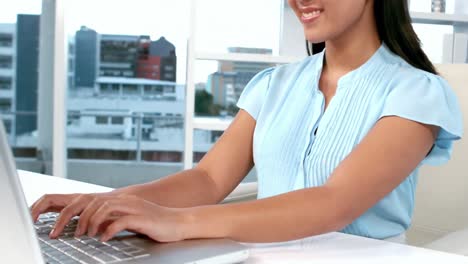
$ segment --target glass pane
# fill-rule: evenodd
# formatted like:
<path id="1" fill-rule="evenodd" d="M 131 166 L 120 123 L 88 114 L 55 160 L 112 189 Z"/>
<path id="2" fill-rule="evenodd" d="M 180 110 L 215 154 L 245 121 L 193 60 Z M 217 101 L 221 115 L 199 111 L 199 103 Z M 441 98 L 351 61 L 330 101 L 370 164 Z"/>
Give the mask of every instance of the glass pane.
<path id="1" fill-rule="evenodd" d="M 67 140 L 70 178 L 115 187 L 144 182 L 181 170 L 184 145 L 184 132 L 186 57 L 190 7 L 187 0 L 144 0 L 126 1 L 104 0 L 70 0 L 65 2 L 67 15 L 65 19 L 71 46 L 70 61 L 73 66 L 69 67 L 72 80 L 69 86 Z M 99 177 L 89 177 L 83 168 L 91 166 L 102 173 Z M 108 8 L 112 6 L 112 12 L 102 12 Z"/>
<path id="2" fill-rule="evenodd" d="M 195 45 L 197 51 L 223 53 L 227 52 L 260 53 L 262 54 L 273 51 L 276 55 L 278 51 L 280 28 L 280 9 L 282 1 L 276 0 L 239 0 L 235 1 L 225 0 L 199 0 L 196 15 L 196 41 Z M 242 49 L 246 47 L 251 48 L 250 50 Z"/>
<path id="3" fill-rule="evenodd" d="M 232 117 L 236 115 L 239 110 L 236 105 L 239 98 L 244 88 L 253 77 L 259 72 L 267 68 L 275 66 L 275 64 L 250 62 L 202 61 L 197 61 L 195 65 L 196 77 L 195 112 L 195 116 L 228 117 Z"/>
<path id="4" fill-rule="evenodd" d="M 9 142 L 16 157 L 27 157 L 36 158 L 37 136 L 37 105 L 38 83 L 39 31 L 39 21 L 41 10 L 41 0 L 20 0 L 18 1 L 11 1 L 7 4 L 3 4 L 0 10 L 0 118 L 4 122 L 9 138 Z M 17 167 L 21 169 L 36 170 L 31 165 L 33 160 L 26 159 L 17 160 Z"/>
<path id="5" fill-rule="evenodd" d="M 224 131 L 214 131 L 195 129 L 194 132 L 194 146 L 193 159 L 194 163 L 198 163 L 212 147 L 218 140 L 222 135 Z M 254 167 L 248 175 L 244 178 L 242 182 L 257 182 L 257 175 Z M 219 162 L 225 162 L 224 160 Z"/>
<path id="6" fill-rule="evenodd" d="M 184 140 L 183 126 L 184 120 L 181 113 L 178 113 L 178 116 L 171 112 L 162 111 L 162 113 L 156 113 L 143 117 L 142 124 L 142 160 L 150 162 L 160 162 L 177 163 L 181 162 L 183 158 Z"/>
<path id="7" fill-rule="evenodd" d="M 454 30 L 453 26 L 445 25 L 416 24 L 413 24 L 413 26 L 420 39 L 422 44 L 422 48 L 429 58 L 433 63 L 443 63 L 443 50 L 450 47 L 444 47 L 444 36 L 453 34 Z"/>

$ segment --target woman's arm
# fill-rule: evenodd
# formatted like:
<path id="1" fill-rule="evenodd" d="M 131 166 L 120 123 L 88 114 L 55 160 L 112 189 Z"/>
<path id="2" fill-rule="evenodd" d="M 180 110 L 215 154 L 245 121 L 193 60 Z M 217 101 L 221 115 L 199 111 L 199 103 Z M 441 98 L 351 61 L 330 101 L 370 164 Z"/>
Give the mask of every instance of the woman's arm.
<path id="1" fill-rule="evenodd" d="M 232 123 L 215 145 L 205 156 L 196 168 L 178 173 L 150 183 L 131 186 L 115 190 L 109 193 L 97 194 L 49 194 L 45 195 L 35 202 L 31 208 L 32 217 L 35 221 L 40 214 L 52 211 L 61 212 L 51 236 L 57 237 L 72 217 L 80 215 L 76 236 L 80 235 L 87 231 L 91 217 L 102 207 L 123 196 L 137 197 L 156 205 L 171 208 L 183 208 L 204 205 L 215 204 L 223 200 L 239 183 L 247 174 L 253 166 L 252 148 L 253 134 L 256 121 L 242 109 Z"/>
<path id="2" fill-rule="evenodd" d="M 422 124 L 397 117 L 387 117 L 380 120 L 365 138 L 337 168 L 324 186 L 300 190 L 269 198 L 236 204 L 197 207 L 189 209 L 189 227 L 186 231 L 185 238 L 229 237 L 239 241 L 254 242 L 270 242 L 297 239 L 313 235 L 340 230 L 365 212 L 399 185 L 417 166 L 425 157 L 433 145 L 439 128 Z"/>

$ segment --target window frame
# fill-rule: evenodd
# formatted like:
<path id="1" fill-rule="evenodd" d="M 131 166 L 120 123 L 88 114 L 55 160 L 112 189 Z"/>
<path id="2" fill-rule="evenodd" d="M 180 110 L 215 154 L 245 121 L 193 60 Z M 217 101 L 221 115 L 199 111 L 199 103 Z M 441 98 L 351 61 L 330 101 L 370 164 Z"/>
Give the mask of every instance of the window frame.
<path id="1" fill-rule="evenodd" d="M 291 41 L 288 27 L 291 17 L 285 18 L 284 10 L 288 8 L 285 0 L 278 0 L 278 11 L 280 15 L 280 34 L 278 46 L 279 55 L 241 54 L 197 52 L 195 45 L 196 41 L 196 9 L 200 0 L 192 0 L 190 4 L 189 34 L 187 46 L 186 85 L 184 128 L 184 138 L 183 169 L 189 169 L 193 167 L 193 137 L 195 129 L 224 131 L 232 122 L 228 120 L 208 120 L 194 116 L 195 99 L 195 89 L 194 74 L 196 62 L 200 60 L 223 61 L 255 62 L 283 64 L 293 62 L 301 59 L 302 54 L 290 56 L 284 50 L 287 41 Z M 46 19 L 55 21 L 55 25 L 46 31 L 54 36 L 54 41 L 47 44 L 56 46 L 52 54 L 54 58 L 51 64 L 54 72 L 54 80 L 51 81 L 54 93 L 49 100 L 53 107 L 62 111 L 47 112 L 48 118 L 53 120 L 54 136 L 52 140 L 53 154 L 53 163 L 61 163 L 53 166 L 52 175 L 66 176 L 66 133 L 65 129 L 66 119 L 66 105 L 59 102 L 66 102 L 66 92 L 59 88 L 63 82 L 59 73 L 63 73 L 63 78 L 66 78 L 68 55 L 66 34 L 64 34 L 64 5 L 57 0 L 42 0 L 43 11 L 41 15 Z M 451 24 L 462 29 L 468 29 L 468 15 L 430 14 L 411 12 L 414 23 L 443 24 Z M 45 5 L 55 7 L 51 10 L 44 12 Z M 41 40 L 45 39 L 46 34 L 40 34 Z"/>

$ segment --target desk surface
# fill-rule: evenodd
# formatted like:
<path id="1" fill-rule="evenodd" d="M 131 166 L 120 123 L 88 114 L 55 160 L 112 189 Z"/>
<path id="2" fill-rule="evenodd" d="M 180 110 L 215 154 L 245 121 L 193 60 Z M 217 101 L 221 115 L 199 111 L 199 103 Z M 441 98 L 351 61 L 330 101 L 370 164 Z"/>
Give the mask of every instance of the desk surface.
<path id="1" fill-rule="evenodd" d="M 468 263 L 468 257 L 461 256 L 415 247 L 383 241 L 371 239 L 339 233 L 330 233 L 327 234 L 290 242 L 282 243 L 254 244 L 245 244 L 251 247 L 251 256 L 245 264 L 272 263 L 383 263 L 424 263 L 428 262 L 439 263 L 443 262 L 452 264 L 459 263 Z M 19 175 L 28 204 L 30 205 L 41 196 L 46 193 L 70 193 L 103 192 L 111 190 L 110 188 L 64 179 L 23 171 L 19 171 Z"/>

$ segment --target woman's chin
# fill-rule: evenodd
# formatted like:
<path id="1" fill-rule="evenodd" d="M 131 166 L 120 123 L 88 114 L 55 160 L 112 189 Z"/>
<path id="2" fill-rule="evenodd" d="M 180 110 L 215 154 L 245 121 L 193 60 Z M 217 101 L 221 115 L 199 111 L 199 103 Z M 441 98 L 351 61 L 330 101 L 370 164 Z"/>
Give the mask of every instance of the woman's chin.
<path id="1" fill-rule="evenodd" d="M 321 35 L 314 32 L 305 32 L 305 38 L 311 43 L 321 43 L 326 41 L 326 37 L 322 36 Z"/>

